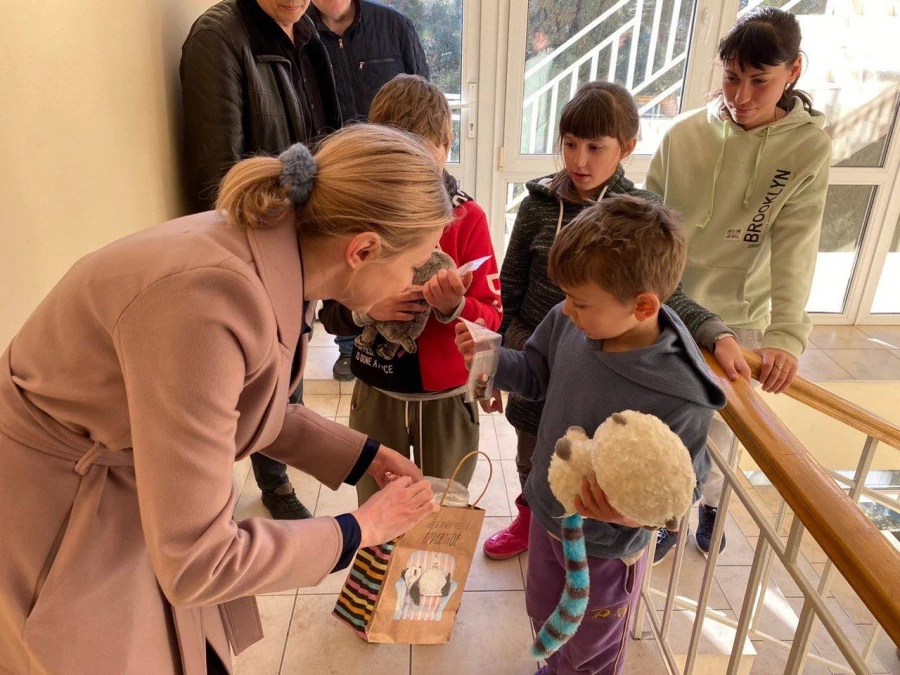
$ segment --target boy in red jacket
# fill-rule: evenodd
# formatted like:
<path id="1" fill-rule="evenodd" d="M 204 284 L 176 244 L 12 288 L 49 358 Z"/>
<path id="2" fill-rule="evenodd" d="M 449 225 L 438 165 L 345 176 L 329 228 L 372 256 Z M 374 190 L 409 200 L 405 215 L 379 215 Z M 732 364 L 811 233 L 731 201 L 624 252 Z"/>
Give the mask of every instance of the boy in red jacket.
<path id="1" fill-rule="evenodd" d="M 358 331 L 369 320 L 408 320 L 420 312 L 432 313 L 417 343 L 417 352 L 410 354 L 401 350 L 393 360 L 385 360 L 375 351 L 383 339 L 380 335 L 370 350 L 354 346 L 350 368 L 357 379 L 351 401 L 350 426 L 395 449 L 413 448 L 415 461 L 427 476 L 449 478 L 462 457 L 479 447 L 479 414 L 477 404 L 464 402 L 464 390 L 468 372 L 455 344 L 455 325 L 457 318 L 482 319 L 490 330 L 498 330 L 502 315 L 499 275 L 485 213 L 470 197 L 459 189 L 455 179 L 444 171 L 448 192 L 454 205 L 455 219 L 442 236 L 438 247 L 452 258 L 458 267 L 485 256 L 489 259 L 472 273 L 459 276 L 455 270 L 443 270 L 423 286 L 410 289 L 373 307 L 368 317 L 353 316 L 338 303 L 326 302 L 319 316 L 328 332 L 343 335 Z M 437 162 L 443 167 L 453 139 L 451 115 L 448 102 L 438 87 L 417 75 L 399 75 L 383 86 L 373 100 L 369 116 L 370 122 L 389 125 L 422 137 L 434 145 Z M 360 505 L 378 489 L 376 482 L 362 479 L 357 486 Z M 456 478 L 466 486 L 474 473 L 475 462 L 469 462 Z"/>

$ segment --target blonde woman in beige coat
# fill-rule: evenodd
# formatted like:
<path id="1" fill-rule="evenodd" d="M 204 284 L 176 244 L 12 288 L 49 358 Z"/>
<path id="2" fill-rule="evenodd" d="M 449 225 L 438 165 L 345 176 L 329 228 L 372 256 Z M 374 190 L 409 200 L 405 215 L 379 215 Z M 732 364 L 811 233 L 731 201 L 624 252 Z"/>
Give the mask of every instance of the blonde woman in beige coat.
<path id="1" fill-rule="evenodd" d="M 409 459 L 287 400 L 301 375 L 312 300 L 329 298 L 361 312 L 408 287 L 415 267 L 428 259 L 453 211 L 429 150 L 400 132 L 359 124 L 327 139 L 314 159 L 303 146 L 294 146 L 278 158 L 253 158 L 237 164 L 223 181 L 218 210 L 178 219 L 121 239 L 77 262 L 27 321 L 0 359 L 0 673 L 43 675 L 197 675 L 230 671 L 230 658 L 263 636 L 253 595 L 315 585 L 350 562 L 357 546 L 385 543 L 434 511 L 430 489 Z M 232 520 L 237 495 L 232 484 L 232 464 L 257 450 L 313 475 L 333 490 L 370 472 L 386 488 L 353 514 L 300 521 Z"/>

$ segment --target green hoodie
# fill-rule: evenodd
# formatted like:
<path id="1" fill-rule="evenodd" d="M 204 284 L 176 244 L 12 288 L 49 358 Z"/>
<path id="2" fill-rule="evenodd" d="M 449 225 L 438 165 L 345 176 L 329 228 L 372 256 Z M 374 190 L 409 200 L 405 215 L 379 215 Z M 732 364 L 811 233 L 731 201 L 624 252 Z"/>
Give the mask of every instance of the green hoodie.
<path id="1" fill-rule="evenodd" d="M 682 214 L 688 246 L 688 261 L 683 280 L 686 293 L 721 318 L 731 328 L 765 330 L 763 346 L 782 349 L 798 357 L 805 349 L 812 322 L 804 309 L 810 293 L 827 190 L 831 142 L 824 130 L 825 118 L 820 112 L 808 113 L 796 97 L 789 113 L 777 122 L 747 132 L 726 114 L 721 114 L 721 100 L 713 101 L 708 108 L 692 111 L 677 119 L 652 159 L 645 188 L 662 196 L 664 203 Z"/>

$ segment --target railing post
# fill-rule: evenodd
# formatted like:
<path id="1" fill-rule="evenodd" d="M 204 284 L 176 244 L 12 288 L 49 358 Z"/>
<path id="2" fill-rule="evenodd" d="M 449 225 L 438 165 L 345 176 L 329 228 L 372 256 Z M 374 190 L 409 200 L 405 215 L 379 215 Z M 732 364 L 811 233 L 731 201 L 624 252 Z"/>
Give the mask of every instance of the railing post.
<path id="1" fill-rule="evenodd" d="M 878 440 L 870 436 L 866 440 L 854 477 L 854 482 L 849 492 L 849 496 L 855 503 L 859 504 L 859 499 L 865 487 L 866 480 L 870 471 L 878 445 Z"/>
<path id="2" fill-rule="evenodd" d="M 616 67 L 618 59 L 618 41 L 614 40 L 610 45 L 610 59 L 608 69 L 607 79 L 612 82 L 615 81 L 616 71 Z"/>
<path id="3" fill-rule="evenodd" d="M 880 624 L 875 623 L 873 626 L 873 632 L 867 643 L 866 647 L 862 655 L 863 659 L 868 663 L 882 629 L 881 628 Z"/>
<path id="4" fill-rule="evenodd" d="M 808 654 L 808 646 L 814 635 L 817 627 L 816 614 L 805 601 L 794 637 L 785 672 L 791 675 L 801 672 Z M 852 501 L 857 504 L 862 493 L 877 449 L 878 440 L 870 436 L 866 440 L 854 477 L 849 495 Z M 830 590 L 835 572 L 831 559 L 826 561 L 817 591 L 820 597 L 824 598 Z M 801 525 L 795 547 L 799 548 L 802 531 Z M 789 549 L 794 536 L 794 527 L 792 527 L 791 536 L 788 541 Z M 800 521 L 795 516 L 794 526 Z M 869 660 L 867 655 L 864 660 Z"/>
<path id="5" fill-rule="evenodd" d="M 716 565 L 719 553 L 719 549 L 724 530 L 732 489 L 729 472 L 722 471 L 726 478 L 723 487 L 707 560 L 698 600 L 695 618 L 685 662 L 684 675 L 691 675 L 697 659 L 697 653 L 704 623 Z M 725 464 L 733 470 L 738 466 L 740 454 L 740 444 L 736 436 L 732 436 L 728 460 L 725 460 L 713 442 L 709 441 L 708 445 L 710 453 L 717 464 Z"/>
<path id="6" fill-rule="evenodd" d="M 635 80 L 636 63 L 640 36 L 640 26 L 643 14 L 643 0 L 637 0 L 635 10 L 635 15 L 632 26 L 632 40 L 630 48 L 629 61 L 625 86 L 630 90 L 634 88 Z"/>
<path id="7" fill-rule="evenodd" d="M 675 558 L 670 575 L 664 612 L 661 631 L 663 640 L 668 640 L 668 631 L 671 621 L 671 615 L 673 610 L 684 557 L 684 553 L 687 542 L 687 535 L 689 524 L 690 510 L 681 518 L 678 541 L 676 543 Z"/>
<path id="8" fill-rule="evenodd" d="M 651 30 L 650 44 L 648 48 L 648 56 L 643 80 L 645 81 L 651 77 L 656 54 L 658 37 L 662 13 L 663 0 L 656 0 L 652 25 Z M 670 25 L 670 32 L 677 32 L 677 25 Z"/>
<path id="9" fill-rule="evenodd" d="M 648 615 L 651 626 L 651 633 L 656 641 L 663 658 L 666 668 L 667 675 L 679 675 L 677 661 L 673 653 L 669 644 L 661 638 L 660 629 L 658 619 L 652 611 Z M 645 598 L 646 604 L 652 609 L 652 604 L 649 600 L 649 592 Z"/>
<path id="10" fill-rule="evenodd" d="M 633 639 L 643 639 L 644 620 L 645 612 L 653 611 L 653 605 L 644 599 L 649 596 L 648 591 L 650 587 L 652 572 L 652 559 L 654 555 L 656 543 L 656 539 L 651 537 L 647 553 L 648 557 L 648 561 L 639 592 L 638 599 L 632 621 L 631 635 Z"/>
<path id="11" fill-rule="evenodd" d="M 762 588 L 768 589 L 774 562 L 773 550 L 769 546 L 764 555 L 764 569 L 762 577 Z M 750 627 L 750 631 L 754 632 L 758 630 L 759 624 L 766 593 L 764 592 L 758 596 L 756 607 L 754 609 Z M 775 530 L 780 535 L 787 509 L 787 503 L 782 499 L 775 525 Z M 759 540 L 763 540 L 761 536 Z"/>
<path id="12" fill-rule="evenodd" d="M 540 97 L 536 97 L 531 107 L 532 109 L 532 114 L 529 127 L 530 138 L 528 146 L 530 154 L 535 154 L 537 139 L 537 128 L 540 103 Z"/>
<path id="13" fill-rule="evenodd" d="M 593 81 L 597 79 L 597 75 L 599 63 L 599 51 L 594 52 L 590 60 L 589 73 L 589 80 Z"/>
<path id="14" fill-rule="evenodd" d="M 761 536 L 758 540 L 749 578 L 727 669 L 726 675 L 737 675 L 741 662 L 744 649 L 744 644 L 748 636 L 751 623 L 759 609 L 758 598 L 764 598 L 767 591 L 767 581 L 764 574 L 764 568 L 771 549 L 767 540 Z"/>
<path id="15" fill-rule="evenodd" d="M 678 31 L 678 24 L 680 15 L 681 3 L 673 3 L 672 11 L 672 15 L 669 22 L 670 28 L 666 49 L 665 62 L 671 61 L 674 49 L 675 41 Z"/>
<path id="16" fill-rule="evenodd" d="M 550 110 L 547 119 L 546 135 L 547 141 L 544 146 L 545 150 L 549 150 L 552 146 L 552 140 L 554 137 L 554 128 L 556 120 L 555 113 L 558 105 L 559 89 L 559 82 L 556 82 L 551 89 Z M 576 69 L 572 74 L 572 78 L 577 81 L 578 72 Z"/>

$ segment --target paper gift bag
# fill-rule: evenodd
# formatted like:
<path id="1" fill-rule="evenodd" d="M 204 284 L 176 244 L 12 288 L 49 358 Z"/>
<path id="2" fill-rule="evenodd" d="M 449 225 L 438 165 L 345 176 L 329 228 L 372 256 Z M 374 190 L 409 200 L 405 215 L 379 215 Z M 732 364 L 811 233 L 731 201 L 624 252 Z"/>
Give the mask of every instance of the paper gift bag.
<path id="1" fill-rule="evenodd" d="M 405 644 L 439 644 L 449 641 L 461 598 L 476 549 L 485 514 L 477 505 L 486 492 L 492 476 L 491 459 L 481 452 L 475 450 L 461 460 L 440 499 L 440 510 L 424 519 L 406 534 L 384 545 L 359 550 L 332 614 L 369 642 Z M 490 473 L 483 492 L 472 504 L 464 507 L 451 507 L 443 505 L 454 479 L 463 463 L 480 454 L 489 462 Z"/>

